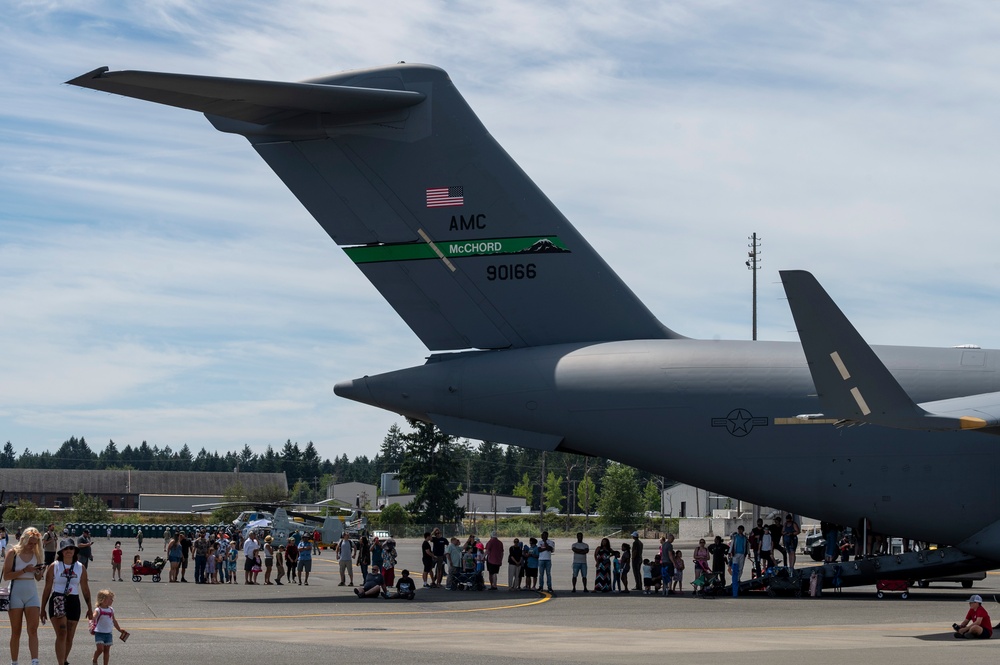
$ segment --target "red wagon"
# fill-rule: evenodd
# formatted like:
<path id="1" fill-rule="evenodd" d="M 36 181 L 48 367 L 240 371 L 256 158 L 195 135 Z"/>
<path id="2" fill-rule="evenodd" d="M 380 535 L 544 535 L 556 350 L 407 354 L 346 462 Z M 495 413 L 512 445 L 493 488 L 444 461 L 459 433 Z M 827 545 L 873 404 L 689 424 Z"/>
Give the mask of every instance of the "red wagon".
<path id="1" fill-rule="evenodd" d="M 877 590 L 876 594 L 879 599 L 884 597 L 885 592 L 896 592 L 900 593 L 900 598 L 904 599 L 908 598 L 909 592 L 909 584 L 907 580 L 876 580 L 876 587 Z"/>
<path id="2" fill-rule="evenodd" d="M 132 582 L 140 582 L 143 576 L 150 575 L 153 582 L 159 582 L 161 579 L 161 573 L 165 563 L 158 557 L 156 561 L 150 562 L 146 561 L 141 563 L 134 564 L 132 567 Z"/>

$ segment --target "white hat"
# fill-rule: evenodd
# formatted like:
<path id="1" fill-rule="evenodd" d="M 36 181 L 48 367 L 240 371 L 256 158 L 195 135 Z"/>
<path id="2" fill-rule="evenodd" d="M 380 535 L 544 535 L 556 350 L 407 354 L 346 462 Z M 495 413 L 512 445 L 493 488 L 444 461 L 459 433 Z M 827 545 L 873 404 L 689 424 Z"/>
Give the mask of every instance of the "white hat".
<path id="1" fill-rule="evenodd" d="M 967 602 L 972 603 L 977 603 L 982 604 L 982 599 L 980 595 L 972 595 Z"/>
<path id="2" fill-rule="evenodd" d="M 631 537 L 636 538 L 637 538 L 639 534 L 638 533 L 637 531 L 633 531 L 631 534 Z"/>

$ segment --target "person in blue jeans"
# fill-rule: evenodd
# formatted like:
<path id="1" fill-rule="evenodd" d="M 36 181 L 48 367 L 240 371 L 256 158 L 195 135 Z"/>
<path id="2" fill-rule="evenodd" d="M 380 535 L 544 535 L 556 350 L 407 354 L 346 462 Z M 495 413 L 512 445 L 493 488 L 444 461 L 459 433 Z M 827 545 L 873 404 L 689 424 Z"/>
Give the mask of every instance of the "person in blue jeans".
<path id="1" fill-rule="evenodd" d="M 548 538 L 548 531 L 543 531 L 538 544 L 539 555 L 538 560 L 539 577 L 538 584 L 539 589 L 546 587 L 549 592 L 553 592 L 551 566 L 551 557 L 554 550 L 554 542 Z"/>

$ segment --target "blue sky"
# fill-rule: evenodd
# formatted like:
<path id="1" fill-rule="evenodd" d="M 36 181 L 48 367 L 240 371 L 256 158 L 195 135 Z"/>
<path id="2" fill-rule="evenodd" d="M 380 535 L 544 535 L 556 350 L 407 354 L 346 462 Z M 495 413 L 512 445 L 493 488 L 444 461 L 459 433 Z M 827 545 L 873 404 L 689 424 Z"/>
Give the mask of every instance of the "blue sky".
<path id="1" fill-rule="evenodd" d="M 969 343 L 1000 347 L 997 157 L 1000 147 L 996 121 L 1000 92 L 1000 7 L 994 3 L 580 2 L 347 2 L 72 2 L 8 2 L 0 34 L 0 300 L 0 438 L 21 449 L 53 449 L 70 436 L 84 436 L 92 446 L 139 444 L 219 450 L 313 441 L 322 456 L 373 454 L 396 416 L 334 397 L 334 382 L 421 363 L 427 351 L 241 137 L 219 134 L 198 114 L 73 88 L 61 83 L 98 66 L 296 81 L 401 60 L 434 64 L 445 68 L 492 133 L 666 325 L 692 338 L 745 339 L 750 336 L 750 275 L 743 265 L 749 233 L 763 237 L 759 295 L 759 338 L 795 340 L 776 271 L 793 267 L 812 270 L 871 343 L 940 346 Z"/>

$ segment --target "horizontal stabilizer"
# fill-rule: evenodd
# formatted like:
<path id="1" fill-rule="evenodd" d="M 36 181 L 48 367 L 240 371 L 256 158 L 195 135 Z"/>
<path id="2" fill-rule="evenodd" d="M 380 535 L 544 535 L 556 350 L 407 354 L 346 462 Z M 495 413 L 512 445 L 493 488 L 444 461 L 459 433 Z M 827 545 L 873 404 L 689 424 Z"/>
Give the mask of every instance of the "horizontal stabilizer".
<path id="1" fill-rule="evenodd" d="M 440 430 L 448 435 L 507 444 L 549 452 L 556 450 L 564 438 L 560 436 L 522 430 L 464 419 L 436 414 L 427 415 Z"/>
<path id="2" fill-rule="evenodd" d="M 779 271 L 802 345 L 825 417 L 902 429 L 935 431 L 977 429 L 997 426 L 1000 412 L 1000 393 L 996 393 L 915 404 L 888 369 L 814 277 L 806 271 Z"/>
<path id="3" fill-rule="evenodd" d="M 394 90 L 309 83 L 282 82 L 138 71 L 122 71 L 110 72 L 108 67 L 102 67 L 66 82 L 74 85 L 260 125 L 281 121 L 305 113 L 322 113 L 337 116 L 351 116 L 386 112 L 412 106 L 423 101 L 425 95 L 417 91 Z"/>

